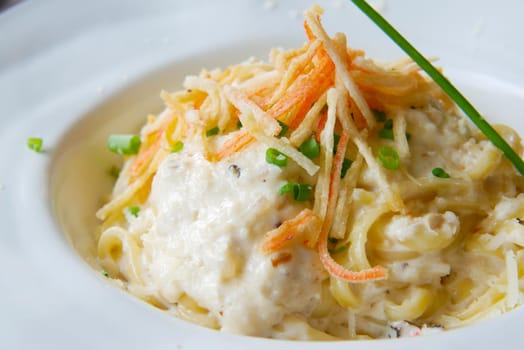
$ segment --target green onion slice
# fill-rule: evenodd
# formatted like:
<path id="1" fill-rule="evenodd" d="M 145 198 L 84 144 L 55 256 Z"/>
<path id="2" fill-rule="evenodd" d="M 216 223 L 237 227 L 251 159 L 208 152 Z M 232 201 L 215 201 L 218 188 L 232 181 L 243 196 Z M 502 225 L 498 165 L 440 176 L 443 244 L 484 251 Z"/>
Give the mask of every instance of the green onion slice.
<path id="1" fill-rule="evenodd" d="M 311 196 L 312 192 L 312 188 L 310 185 L 306 184 L 295 184 L 294 188 L 293 189 L 294 200 L 297 201 L 307 201 Z"/>
<path id="2" fill-rule="evenodd" d="M 288 183 L 279 188 L 278 192 L 282 195 L 288 193 L 292 193 L 294 201 L 307 201 L 311 197 L 312 191 L 312 186 L 307 184 L 293 183 Z"/>
<path id="3" fill-rule="evenodd" d="M 281 130 L 279 134 L 278 135 L 279 138 L 284 137 L 287 133 L 289 129 L 289 126 L 283 122 L 282 122 L 279 120 L 277 120 L 277 121 L 281 127 Z"/>
<path id="4" fill-rule="evenodd" d="M 288 183 L 282 186 L 281 186 L 278 192 L 280 195 L 284 195 L 285 194 L 293 191 L 294 185 L 293 183 Z"/>
<path id="5" fill-rule="evenodd" d="M 140 207 L 138 206 L 132 206 L 127 208 L 129 209 L 128 210 L 131 215 L 135 217 L 138 217 L 140 211 Z"/>
<path id="6" fill-rule="evenodd" d="M 496 131 L 480 114 L 473 106 L 449 81 L 390 24 L 375 10 L 364 0 L 350 0 L 365 14 L 386 34 L 409 56 L 434 80 L 469 118 L 490 141 L 505 154 L 505 155 L 513 164 L 520 174 L 524 176 L 524 162 L 516 152 L 511 147 Z"/>
<path id="7" fill-rule="evenodd" d="M 345 158 L 344 159 L 342 164 L 341 173 L 341 178 L 344 178 L 348 170 L 349 169 L 353 162 L 352 160 Z"/>
<path id="8" fill-rule="evenodd" d="M 391 170 L 395 170 L 399 169 L 400 163 L 400 159 L 397 152 L 394 148 L 388 146 L 384 146 L 379 148 L 378 153 L 378 159 L 384 168 Z"/>
<path id="9" fill-rule="evenodd" d="M 110 169 L 108 171 L 109 175 L 115 179 L 115 180 L 118 179 L 121 169 L 117 166 L 116 165 L 112 165 Z"/>
<path id="10" fill-rule="evenodd" d="M 336 254 L 345 251 L 348 247 L 348 245 L 340 245 L 342 246 L 332 248 L 328 250 L 330 254 Z"/>
<path id="11" fill-rule="evenodd" d="M 266 151 L 266 162 L 270 164 L 276 165 L 280 167 L 283 167 L 287 165 L 288 157 L 284 154 L 277 150 L 273 148 L 268 148 Z"/>
<path id="12" fill-rule="evenodd" d="M 307 157 L 311 159 L 318 157 L 320 153 L 320 146 L 316 139 L 312 136 L 301 144 L 299 148 L 299 151 L 305 155 Z"/>
<path id="13" fill-rule="evenodd" d="M 379 137 L 385 139 L 394 140 L 394 134 L 392 130 L 384 128 L 379 131 Z"/>
<path id="14" fill-rule="evenodd" d="M 42 138 L 33 137 L 29 137 L 26 142 L 29 149 L 30 149 L 38 153 L 40 152 L 42 148 L 43 142 Z"/>
<path id="15" fill-rule="evenodd" d="M 122 155 L 126 155 L 137 154 L 140 147 L 141 143 L 140 137 L 138 135 L 126 134 L 114 134 L 109 136 L 107 144 L 108 148 L 113 152 Z"/>
<path id="16" fill-rule="evenodd" d="M 380 122 L 385 122 L 387 120 L 387 116 L 385 112 L 378 110 L 372 110 L 374 114 L 377 121 Z"/>
<path id="17" fill-rule="evenodd" d="M 183 148 L 184 147 L 184 143 L 181 141 L 176 141 L 173 146 L 171 150 L 171 153 L 175 153 L 180 152 Z"/>
<path id="18" fill-rule="evenodd" d="M 448 178 L 450 177 L 448 173 L 442 168 L 438 167 L 437 167 L 432 170 L 433 177 L 434 176 L 440 178 Z"/>
<path id="19" fill-rule="evenodd" d="M 210 137 L 218 134 L 220 130 L 219 129 L 218 127 L 214 127 L 206 131 L 206 137 Z"/>

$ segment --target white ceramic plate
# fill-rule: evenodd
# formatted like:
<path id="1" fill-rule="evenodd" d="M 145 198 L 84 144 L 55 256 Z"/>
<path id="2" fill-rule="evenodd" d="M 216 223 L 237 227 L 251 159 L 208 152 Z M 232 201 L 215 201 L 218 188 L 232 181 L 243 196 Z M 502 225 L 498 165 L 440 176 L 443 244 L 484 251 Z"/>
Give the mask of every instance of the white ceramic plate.
<path id="1" fill-rule="evenodd" d="M 135 1 L 115 0 L 111 1 L 25 0 L 0 14 L 0 267 L 0 347 L 8 349 L 81 349 L 104 348 L 150 349 L 160 348 L 183 349 L 211 347 L 229 349 L 363 349 L 520 348 L 524 308 L 467 328 L 419 338 L 347 343 L 297 343 L 235 336 L 201 328 L 170 317 L 112 286 L 101 274 L 89 267 L 96 198 L 108 185 L 102 182 L 105 167 L 113 161 L 103 149 L 107 133 L 133 128 L 144 115 L 162 109 L 158 94 L 161 88 L 171 90 L 179 86 L 184 75 L 198 72 L 203 67 L 225 66 L 252 56 L 265 58 L 270 47 L 300 45 L 303 41 L 301 13 L 310 2 L 298 1 Z M 524 69 L 522 40 L 524 3 L 518 1 L 451 1 L 382 0 L 373 2 L 427 56 L 439 56 L 446 72 L 490 120 L 509 123 L 523 134 L 524 123 L 520 117 L 524 110 Z M 371 56 L 383 59 L 401 57 L 401 52 L 348 1 L 319 1 L 327 11 L 324 22 L 330 32 L 346 31 L 351 46 L 365 49 Z M 43 136 L 46 153 L 36 154 L 25 147 L 28 136 Z"/>

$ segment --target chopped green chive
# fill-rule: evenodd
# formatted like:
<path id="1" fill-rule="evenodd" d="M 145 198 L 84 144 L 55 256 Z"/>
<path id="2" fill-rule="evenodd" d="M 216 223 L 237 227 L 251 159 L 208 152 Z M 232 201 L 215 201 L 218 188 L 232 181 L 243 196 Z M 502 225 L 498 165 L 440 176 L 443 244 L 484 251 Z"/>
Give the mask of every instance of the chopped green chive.
<path id="1" fill-rule="evenodd" d="M 378 134 L 380 138 L 385 139 L 394 140 L 394 134 L 393 130 L 383 128 L 385 129 L 381 129 Z M 407 141 L 409 141 L 411 137 L 411 134 L 406 132 L 405 134 Z"/>
<path id="2" fill-rule="evenodd" d="M 236 125 L 237 125 L 237 129 L 241 129 L 243 125 L 242 124 L 240 120 L 239 120 Z"/>
<path id="3" fill-rule="evenodd" d="M 128 210 L 131 215 L 135 217 L 138 217 L 140 211 L 140 207 L 138 206 L 132 206 L 127 208 L 129 209 Z"/>
<path id="4" fill-rule="evenodd" d="M 388 146 L 384 146 L 379 148 L 378 153 L 378 159 L 382 166 L 387 169 L 391 170 L 395 170 L 399 169 L 400 163 L 400 159 L 397 152 L 394 148 Z"/>
<path id="5" fill-rule="evenodd" d="M 344 159 L 342 164 L 341 173 L 341 178 L 344 178 L 348 170 L 352 164 L 353 161 L 349 159 L 345 158 Z"/>
<path id="6" fill-rule="evenodd" d="M 440 178 L 448 178 L 450 177 L 448 173 L 442 168 L 438 167 L 437 167 L 432 170 L 433 177 L 434 176 Z"/>
<path id="7" fill-rule="evenodd" d="M 31 137 L 26 140 L 28 148 L 38 153 L 40 152 L 42 148 L 43 142 L 42 138 Z"/>
<path id="8" fill-rule="evenodd" d="M 293 191 L 294 185 L 293 183 L 288 183 L 282 186 L 281 186 L 278 192 L 281 195 L 288 193 Z"/>
<path id="9" fill-rule="evenodd" d="M 288 157 L 284 154 L 277 150 L 273 148 L 268 148 L 266 151 L 266 162 L 270 164 L 276 165 L 280 167 L 282 167 L 287 165 Z"/>
<path id="10" fill-rule="evenodd" d="M 107 271 L 103 270 L 100 272 L 104 275 L 102 276 L 109 277 L 109 273 Z"/>
<path id="11" fill-rule="evenodd" d="M 502 137 L 497 132 L 480 114 L 474 107 L 447 78 L 446 78 L 417 50 L 394 28 L 375 10 L 364 0 L 352 0 L 353 3 L 365 14 L 405 52 L 431 77 L 434 81 L 460 108 L 489 140 L 504 153 L 506 157 L 510 160 L 521 175 L 524 175 L 524 162 L 520 157 Z"/>
<path id="12" fill-rule="evenodd" d="M 385 139 L 394 140 L 394 135 L 393 130 L 384 128 L 379 131 L 379 137 Z"/>
<path id="13" fill-rule="evenodd" d="M 329 253 L 332 254 L 336 254 L 345 251 L 348 247 L 348 245 L 340 245 L 342 246 L 331 248 L 333 249 L 328 249 Z"/>
<path id="14" fill-rule="evenodd" d="M 180 152 L 183 148 L 184 147 L 184 143 L 181 141 L 176 141 L 173 146 L 171 150 L 171 153 L 175 153 Z"/>
<path id="15" fill-rule="evenodd" d="M 386 116 L 385 112 L 378 110 L 373 110 L 373 112 L 377 121 L 380 122 L 385 122 L 387 120 L 387 116 Z"/>
<path id="16" fill-rule="evenodd" d="M 312 188 L 311 186 L 307 184 L 293 183 L 288 183 L 284 185 L 279 189 L 279 194 L 283 195 L 284 194 L 292 192 L 293 196 L 294 201 L 307 201 L 311 196 L 312 192 Z"/>
<path id="17" fill-rule="evenodd" d="M 109 136 L 107 144 L 108 148 L 113 152 L 122 155 L 127 155 L 134 154 L 138 153 L 141 143 L 140 137 L 136 135 L 128 134 L 114 134 Z"/>
<path id="18" fill-rule="evenodd" d="M 115 180 L 118 179 L 120 171 L 120 168 L 114 165 L 112 165 L 108 172 L 110 176 L 114 178 Z"/>
<path id="19" fill-rule="evenodd" d="M 312 193 L 312 188 L 310 185 L 304 184 L 295 184 L 294 188 L 293 189 L 294 200 L 297 201 L 307 201 L 310 197 Z"/>
<path id="20" fill-rule="evenodd" d="M 289 129 L 289 126 L 286 124 L 278 120 L 277 121 L 281 127 L 281 130 L 279 134 L 278 135 L 279 138 L 284 137 L 287 133 Z"/>
<path id="21" fill-rule="evenodd" d="M 318 157 L 320 153 L 320 146 L 316 139 L 312 136 L 301 144 L 299 148 L 299 151 L 305 155 L 307 157 L 311 159 Z"/>
<path id="22" fill-rule="evenodd" d="M 206 137 L 210 137 L 218 134 L 220 130 L 219 129 L 218 127 L 213 127 L 215 128 L 212 128 L 206 131 Z"/>

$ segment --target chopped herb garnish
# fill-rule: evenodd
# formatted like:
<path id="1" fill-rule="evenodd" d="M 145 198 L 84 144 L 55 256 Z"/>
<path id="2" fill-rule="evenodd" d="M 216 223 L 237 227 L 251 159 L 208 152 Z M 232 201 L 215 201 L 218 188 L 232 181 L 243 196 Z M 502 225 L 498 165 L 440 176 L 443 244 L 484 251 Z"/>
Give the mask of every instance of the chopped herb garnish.
<path id="1" fill-rule="evenodd" d="M 42 148 L 43 142 L 42 138 L 33 137 L 29 137 L 26 142 L 28 147 L 28 148 L 38 153 L 40 153 L 40 152 Z"/>
<path id="2" fill-rule="evenodd" d="M 126 134 L 114 134 L 109 136 L 107 144 L 108 148 L 113 152 L 122 155 L 126 155 L 137 154 L 140 147 L 141 143 L 140 137 L 138 135 Z"/>
<path id="3" fill-rule="evenodd" d="M 385 139 L 394 140 L 394 135 L 393 130 L 384 128 L 379 131 L 379 137 Z"/>
<path id="4" fill-rule="evenodd" d="M 289 129 L 289 126 L 286 124 L 278 120 L 277 121 L 281 127 L 281 130 L 279 134 L 278 135 L 279 138 L 284 137 L 287 133 Z"/>
<path id="5" fill-rule="evenodd" d="M 172 153 L 176 153 L 181 151 L 183 149 L 184 145 L 185 144 L 181 141 L 176 141 L 173 146 L 171 150 Z"/>
<path id="6" fill-rule="evenodd" d="M 391 119 L 387 119 L 384 124 L 384 129 L 391 130 L 393 129 L 393 120 Z"/>
<path id="7" fill-rule="evenodd" d="M 237 123 L 237 129 L 243 128 L 241 127 L 243 126 L 241 121 L 239 120 Z"/>
<path id="8" fill-rule="evenodd" d="M 299 148 L 299 151 L 305 155 L 307 157 L 311 159 L 318 157 L 320 153 L 320 146 L 316 139 L 312 136 L 301 144 Z"/>
<path id="9" fill-rule="evenodd" d="M 438 167 L 437 167 L 432 170 L 433 177 L 434 176 L 440 178 L 448 178 L 450 177 L 448 173 L 442 168 Z"/>
<path id="10" fill-rule="evenodd" d="M 279 194 L 284 195 L 282 194 L 291 193 L 293 194 L 293 199 L 296 201 L 306 201 L 310 198 L 312 193 L 312 189 L 311 185 L 306 184 L 294 183 L 288 183 L 284 185 L 279 189 Z"/>
<path id="11" fill-rule="evenodd" d="M 138 217 L 140 211 L 140 207 L 138 206 L 132 206 L 127 208 L 129 209 L 128 210 L 131 215 L 135 217 Z"/>
<path id="12" fill-rule="evenodd" d="M 348 245 L 340 245 L 342 246 L 331 248 L 333 249 L 328 249 L 329 253 L 332 254 L 336 254 L 345 251 L 348 247 Z"/>
<path id="13" fill-rule="evenodd" d="M 514 150 L 480 114 L 474 107 L 446 77 L 437 69 L 390 24 L 374 9 L 364 0 L 352 0 L 352 2 L 395 42 L 398 46 L 416 62 L 433 80 L 459 107 L 491 142 L 504 153 L 506 157 L 510 160 L 521 175 L 524 175 L 524 162 Z"/>
<path id="14" fill-rule="evenodd" d="M 344 178 L 348 170 L 349 169 L 353 162 L 352 160 L 345 158 L 344 159 L 342 164 L 341 173 L 341 178 Z"/>
<path id="15" fill-rule="evenodd" d="M 332 244 L 336 244 L 339 240 L 339 239 L 333 237 L 329 237 L 328 240 L 328 242 Z"/>
<path id="16" fill-rule="evenodd" d="M 206 137 L 210 137 L 218 134 L 220 130 L 219 129 L 218 127 L 214 127 L 206 131 Z"/>
<path id="17" fill-rule="evenodd" d="M 307 201 L 310 197 L 312 193 L 312 188 L 310 185 L 304 184 L 295 184 L 294 188 L 293 189 L 294 200 L 297 201 Z"/>
<path id="18" fill-rule="evenodd" d="M 100 272 L 104 275 L 102 276 L 109 277 L 109 273 L 107 271 L 103 270 Z"/>
<path id="19" fill-rule="evenodd" d="M 112 165 L 108 172 L 110 176 L 114 178 L 115 180 L 118 179 L 120 171 L 120 168 L 114 165 Z"/>
<path id="20" fill-rule="evenodd" d="M 397 152 L 394 148 L 388 146 L 384 146 L 379 148 L 378 153 L 378 159 L 382 166 L 387 169 L 391 170 L 395 170 L 399 169 L 400 163 L 400 159 Z"/>
<path id="21" fill-rule="evenodd" d="M 394 134 L 393 130 L 384 128 L 385 129 L 381 129 L 378 134 L 380 138 L 392 140 L 394 140 Z M 409 141 L 411 137 L 411 134 L 406 132 L 405 134 L 407 141 Z"/>
<path id="22" fill-rule="evenodd" d="M 288 183 L 280 187 L 279 192 L 280 195 L 287 194 L 285 193 L 291 192 L 293 191 L 294 185 L 293 183 Z"/>
<path id="23" fill-rule="evenodd" d="M 280 167 L 283 167 L 287 165 L 288 157 L 284 154 L 277 150 L 273 148 L 268 148 L 266 151 L 266 162 L 270 164 L 276 165 Z"/>
<path id="24" fill-rule="evenodd" d="M 373 110 L 373 112 L 377 121 L 380 122 L 385 122 L 387 119 L 386 113 L 382 111 L 378 110 Z"/>

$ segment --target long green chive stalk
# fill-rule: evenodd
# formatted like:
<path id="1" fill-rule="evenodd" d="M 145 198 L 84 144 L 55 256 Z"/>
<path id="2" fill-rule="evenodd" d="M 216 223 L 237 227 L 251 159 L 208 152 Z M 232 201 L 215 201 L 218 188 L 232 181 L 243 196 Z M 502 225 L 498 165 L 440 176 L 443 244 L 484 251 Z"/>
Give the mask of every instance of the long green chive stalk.
<path id="1" fill-rule="evenodd" d="M 520 174 L 524 176 L 524 162 L 516 152 L 511 147 L 483 117 L 479 113 L 467 99 L 421 54 L 394 28 L 376 11 L 364 0 L 350 0 L 363 12 L 385 33 L 435 81 L 442 89 L 458 106 L 493 144 L 502 151 L 505 155 L 514 165 Z"/>

